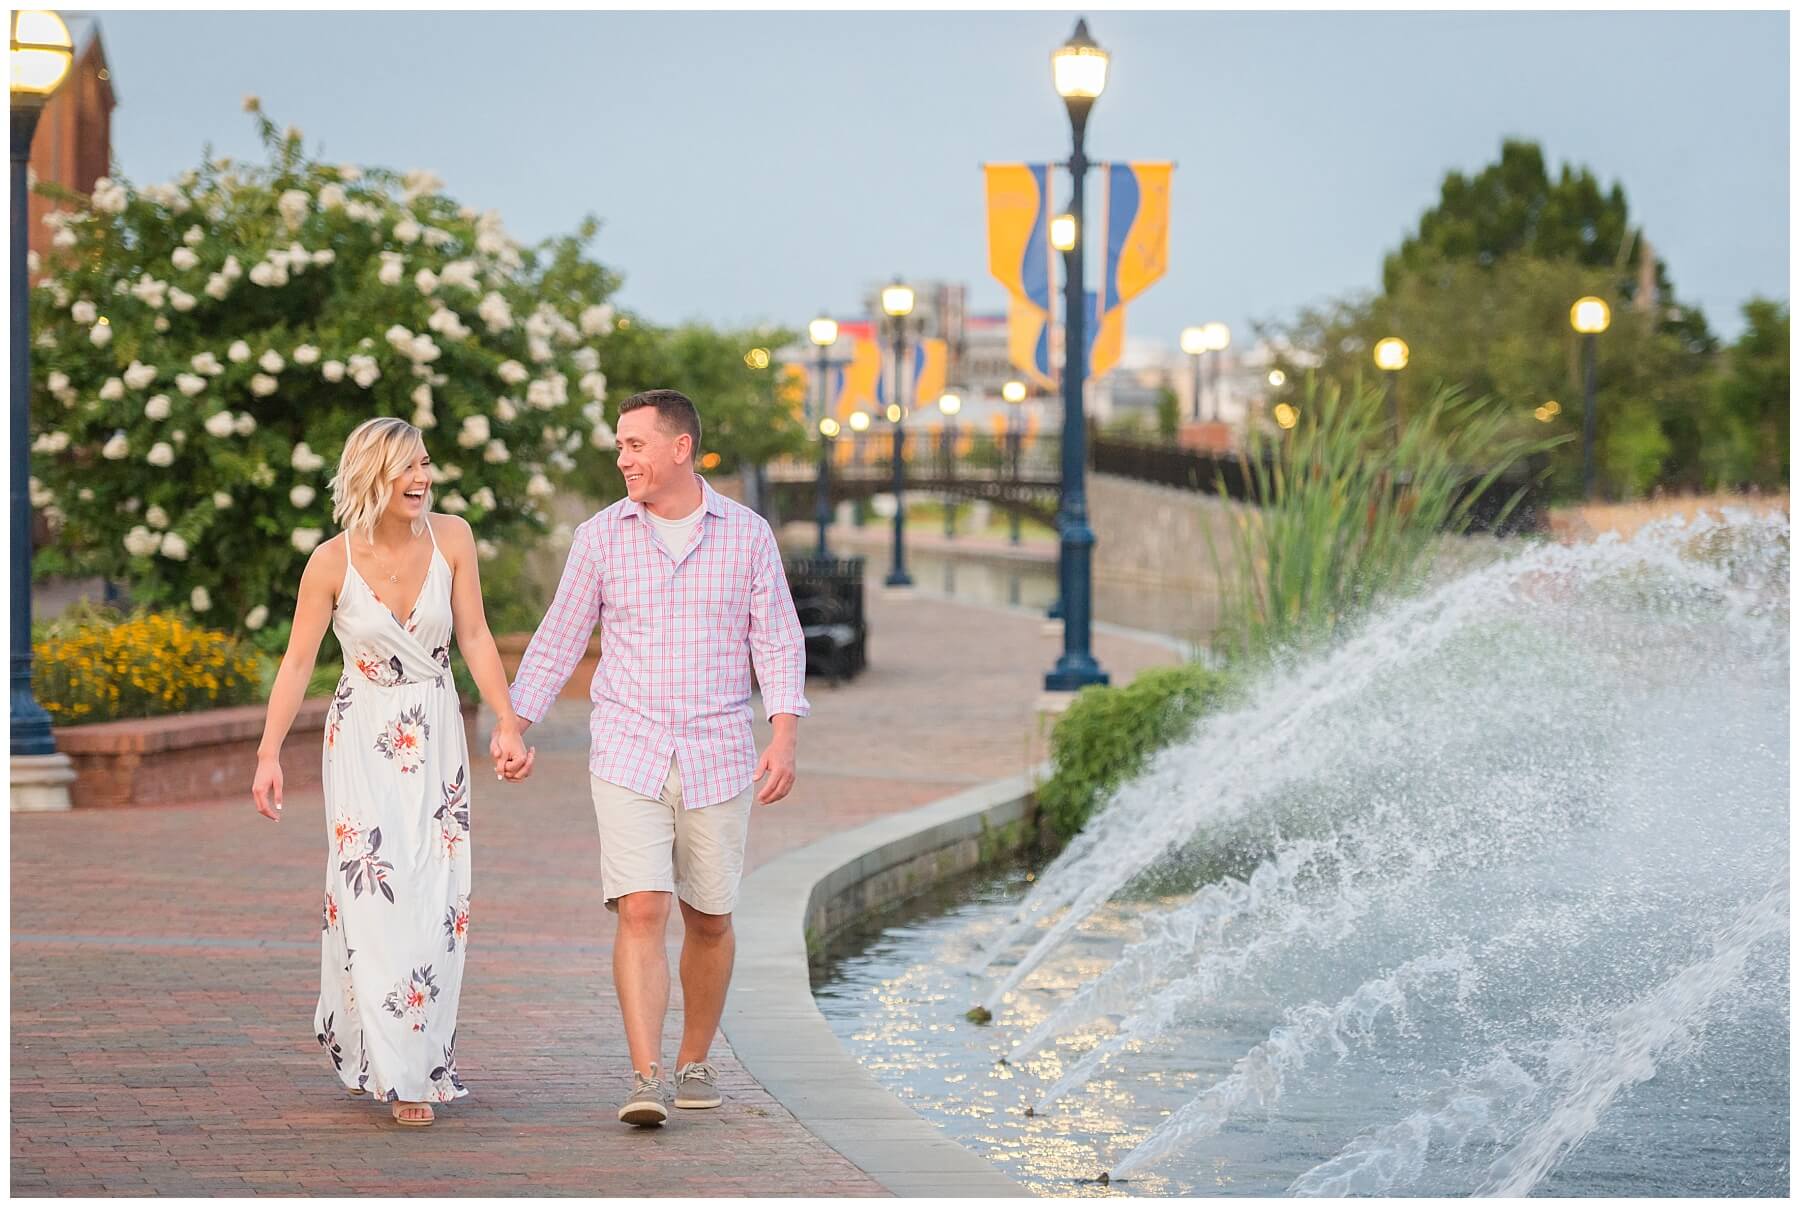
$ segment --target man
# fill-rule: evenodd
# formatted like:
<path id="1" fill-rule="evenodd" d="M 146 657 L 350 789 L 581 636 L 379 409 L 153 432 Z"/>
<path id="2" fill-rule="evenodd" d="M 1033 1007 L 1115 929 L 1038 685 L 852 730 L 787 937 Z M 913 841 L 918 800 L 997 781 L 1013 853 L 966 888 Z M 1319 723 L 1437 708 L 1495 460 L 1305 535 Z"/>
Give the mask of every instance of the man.
<path id="1" fill-rule="evenodd" d="M 606 905 L 619 919 L 612 966 L 636 1083 L 617 1117 L 638 1127 L 663 1124 L 662 1031 L 670 993 L 665 936 L 672 897 L 678 899 L 685 930 L 679 965 L 685 1011 L 672 1100 L 677 1108 L 715 1108 L 721 1101 L 707 1056 L 724 1004 L 736 949 L 731 920 L 742 869 L 751 803 L 769 804 L 784 798 L 794 783 L 797 721 L 806 714 L 804 642 L 773 531 L 758 514 L 719 495 L 695 472 L 702 427 L 694 403 L 675 389 L 640 392 L 621 403 L 616 436 L 627 495 L 578 527 L 555 598 L 522 658 L 510 698 L 525 727 L 543 718 L 583 654 L 596 622 L 601 626 L 601 658 L 591 686 L 591 787 L 601 844 L 600 872 Z M 758 760 L 749 700 L 752 661 L 774 734 Z M 528 776 L 535 756 L 509 760 L 495 747 L 496 765 L 509 780 Z"/>

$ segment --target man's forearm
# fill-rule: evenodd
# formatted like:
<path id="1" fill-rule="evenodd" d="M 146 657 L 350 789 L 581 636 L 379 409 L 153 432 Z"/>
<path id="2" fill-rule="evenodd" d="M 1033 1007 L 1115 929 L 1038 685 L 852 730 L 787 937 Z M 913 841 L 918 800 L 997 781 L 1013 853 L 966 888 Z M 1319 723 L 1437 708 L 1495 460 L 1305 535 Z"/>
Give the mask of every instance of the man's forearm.
<path id="1" fill-rule="evenodd" d="M 795 714 L 779 713 L 771 717 L 772 741 L 792 745 L 796 743 L 799 717 Z"/>

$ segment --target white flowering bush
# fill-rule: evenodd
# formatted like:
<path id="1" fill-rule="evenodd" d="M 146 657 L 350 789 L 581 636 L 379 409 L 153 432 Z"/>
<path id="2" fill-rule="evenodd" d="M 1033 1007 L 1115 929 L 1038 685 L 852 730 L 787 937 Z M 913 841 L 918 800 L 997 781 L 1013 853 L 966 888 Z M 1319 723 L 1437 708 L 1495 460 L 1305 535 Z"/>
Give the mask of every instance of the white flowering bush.
<path id="1" fill-rule="evenodd" d="M 213 158 L 168 184 L 141 186 L 103 178 L 87 199 L 44 185 L 39 190 L 77 208 L 50 213 L 55 243 L 32 296 L 32 497 L 57 536 L 39 558 L 40 572 L 98 574 L 129 583 L 138 602 L 190 610 L 216 628 L 257 630 L 289 616 L 305 556 L 332 530 L 328 481 L 346 435 L 364 419 L 395 414 L 426 428 L 439 509 L 463 515 L 476 530 L 484 556 L 547 526 L 543 503 L 576 468 L 575 454 L 611 445 L 603 353 L 615 321 L 606 299 L 618 279 L 590 262 L 580 290 L 544 288 L 546 267 L 578 255 L 594 227 L 531 251 L 513 241 L 496 215 L 459 206 L 431 174 L 328 164 L 307 157 L 298 131 L 280 132 L 251 100 L 270 162 L 252 165 Z"/>

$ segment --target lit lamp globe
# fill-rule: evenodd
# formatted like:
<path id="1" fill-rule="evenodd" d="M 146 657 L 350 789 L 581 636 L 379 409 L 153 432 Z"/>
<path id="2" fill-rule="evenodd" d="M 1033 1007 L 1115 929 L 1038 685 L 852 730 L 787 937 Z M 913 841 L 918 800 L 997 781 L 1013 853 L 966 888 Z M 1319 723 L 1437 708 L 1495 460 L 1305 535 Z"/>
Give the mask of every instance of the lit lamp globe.
<path id="1" fill-rule="evenodd" d="M 752 348 L 745 354 L 744 361 L 751 368 L 760 370 L 768 367 L 770 363 L 770 354 L 768 348 Z"/>
<path id="2" fill-rule="evenodd" d="M 914 291 L 897 279 L 881 291 L 881 302 L 884 313 L 891 317 L 900 318 L 911 314 L 914 306 Z"/>
<path id="3" fill-rule="evenodd" d="M 1010 404 L 1022 403 L 1027 395 L 1027 386 L 1020 380 L 1009 380 L 1002 385 L 1001 394 L 1004 401 Z"/>
<path id="4" fill-rule="evenodd" d="M 1397 337 L 1388 337 L 1376 342 L 1373 353 L 1374 361 L 1377 367 L 1385 371 L 1395 372 L 1405 369 L 1409 361 L 1409 348 L 1405 341 Z"/>
<path id="5" fill-rule="evenodd" d="M 939 399 L 938 406 L 941 413 L 949 418 L 957 415 L 960 411 L 962 403 L 960 396 L 954 393 L 946 393 Z"/>
<path id="6" fill-rule="evenodd" d="M 1191 356 L 1203 354 L 1210 349 L 1206 327 L 1195 325 L 1184 328 L 1180 334 L 1180 348 L 1183 353 Z"/>
<path id="7" fill-rule="evenodd" d="M 821 348 L 833 346 L 838 338 L 838 323 L 831 318 L 823 316 L 810 321 L 808 330 L 811 341 Z"/>
<path id="8" fill-rule="evenodd" d="M 1295 427 L 1298 419 L 1298 411 L 1290 404 L 1285 402 L 1277 404 L 1273 410 L 1273 416 L 1278 426 L 1284 430 L 1290 430 Z"/>
<path id="9" fill-rule="evenodd" d="M 852 430 L 859 433 L 866 431 L 870 426 L 871 418 L 867 412 L 858 409 L 849 416 L 849 424 Z"/>
<path id="10" fill-rule="evenodd" d="M 1279 388 L 1285 385 L 1287 378 L 1285 373 L 1279 369 L 1274 369 L 1269 372 L 1267 379 L 1269 385 L 1273 388 Z"/>
<path id="11" fill-rule="evenodd" d="M 73 44 L 66 25 L 57 13 L 47 10 L 26 10 L 12 12 L 10 24 L 10 90 L 13 107 L 40 108 L 67 76 L 72 62 Z"/>
<path id="12" fill-rule="evenodd" d="M 1610 308 L 1603 299 L 1593 296 L 1586 296 L 1577 301 L 1571 306 L 1570 319 L 1574 330 L 1585 335 L 1596 335 L 1606 331 L 1610 324 Z"/>
<path id="13" fill-rule="evenodd" d="M 1078 235 L 1077 223 L 1073 215 L 1064 213 L 1053 217 L 1050 224 L 1050 240 L 1054 249 L 1063 252 L 1072 251 L 1076 246 Z"/>
<path id="14" fill-rule="evenodd" d="M 1230 329 L 1224 322 L 1214 321 L 1204 325 L 1203 329 L 1207 343 L 1207 351 L 1222 351 L 1228 348 L 1230 344 Z"/>
<path id="15" fill-rule="evenodd" d="M 885 414 L 888 421 L 895 424 L 900 423 L 904 415 L 904 411 L 900 404 L 896 403 L 889 403 L 886 408 Z"/>
<path id="16" fill-rule="evenodd" d="M 842 428 L 836 419 L 829 417 L 825 417 L 819 421 L 818 428 L 820 435 L 827 439 L 837 438 Z"/>
<path id="17" fill-rule="evenodd" d="M 1068 41 L 1052 53 L 1055 89 L 1065 100 L 1090 103 L 1101 95 L 1107 82 L 1109 56 L 1089 35 L 1083 18 Z"/>

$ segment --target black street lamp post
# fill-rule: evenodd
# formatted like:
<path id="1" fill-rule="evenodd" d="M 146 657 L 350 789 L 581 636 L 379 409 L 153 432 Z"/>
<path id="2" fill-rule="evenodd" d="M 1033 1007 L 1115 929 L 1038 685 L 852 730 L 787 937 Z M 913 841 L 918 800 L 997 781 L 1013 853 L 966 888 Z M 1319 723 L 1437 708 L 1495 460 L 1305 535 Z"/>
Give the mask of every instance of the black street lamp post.
<path id="1" fill-rule="evenodd" d="M 855 472 L 853 476 L 860 483 L 863 476 L 863 467 L 865 451 L 869 443 L 868 432 L 871 422 L 869 412 L 859 409 L 852 413 L 849 422 L 852 433 L 852 444 L 851 467 Z M 859 489 L 853 501 L 852 524 L 857 530 L 866 526 L 866 500 Z"/>
<path id="2" fill-rule="evenodd" d="M 818 412 L 815 423 L 819 438 L 819 455 L 816 480 L 815 516 L 817 528 L 817 544 L 815 556 L 821 560 L 829 559 L 828 533 L 832 516 L 830 485 L 830 473 L 834 439 L 839 429 L 836 420 L 827 414 L 830 393 L 829 376 L 832 363 L 827 353 L 838 337 L 838 324 L 828 317 L 821 316 L 809 323 L 809 335 L 817 348 Z"/>
<path id="3" fill-rule="evenodd" d="M 1595 450 L 1596 410 L 1597 337 L 1606 331 L 1610 324 L 1610 308 L 1603 299 L 1588 295 L 1575 302 L 1570 311 L 1571 325 L 1582 337 L 1582 367 L 1584 399 L 1583 440 L 1583 499 L 1593 499 L 1596 483 Z"/>
<path id="4" fill-rule="evenodd" d="M 33 139 L 43 107 L 68 72 L 72 59 L 72 44 L 65 25 L 54 12 L 15 12 L 10 13 L 11 173 L 11 274 L 10 289 L 11 393 L 10 462 L 11 484 L 11 753 L 15 760 L 14 807 L 19 808 L 18 757 L 43 759 L 57 755 L 49 717 L 36 700 L 32 686 L 32 508 L 28 486 L 30 477 L 29 163 Z"/>
<path id="5" fill-rule="evenodd" d="M 1008 463 L 1013 486 L 1013 505 L 1009 510 L 1009 544 L 1018 545 L 1022 543 L 1022 522 L 1020 508 L 1022 497 L 1019 485 L 1021 474 L 1021 460 L 1023 440 L 1023 402 L 1027 394 L 1025 382 L 1011 379 L 1002 386 L 1002 399 L 1008 406 L 1004 453 Z"/>
<path id="6" fill-rule="evenodd" d="M 1373 354 L 1375 364 L 1384 374 L 1384 390 L 1387 415 L 1395 434 L 1395 441 L 1399 439 L 1398 381 L 1400 373 L 1409 364 L 1410 350 L 1406 342 L 1398 337 L 1386 337 L 1376 343 Z"/>
<path id="7" fill-rule="evenodd" d="M 914 291 L 897 280 L 882 290 L 882 305 L 891 322 L 893 360 L 892 387 L 887 414 L 893 429 L 892 462 L 892 486 L 894 502 L 892 565 L 884 584 L 891 588 L 908 588 L 914 584 L 906 569 L 904 541 L 905 515 L 904 423 L 906 411 L 903 395 L 905 340 L 905 318 L 913 311 Z"/>
<path id="8" fill-rule="evenodd" d="M 1190 363 L 1192 392 L 1191 407 L 1191 419 L 1196 422 L 1205 418 L 1202 408 L 1203 393 L 1202 358 L 1207 349 L 1207 330 L 1202 326 L 1190 326 L 1183 329 L 1179 338 L 1181 351 L 1189 356 Z"/>
<path id="9" fill-rule="evenodd" d="M 1075 691 L 1084 686 L 1109 682 L 1091 653 L 1092 551 L 1096 539 L 1088 521 L 1085 492 L 1086 431 L 1083 398 L 1087 361 L 1086 353 L 1084 256 L 1085 128 L 1092 106 L 1105 87 L 1108 56 L 1090 37 L 1083 18 L 1068 41 L 1053 54 L 1053 77 L 1058 92 L 1065 99 L 1072 130 L 1070 215 L 1074 225 L 1073 247 L 1068 256 L 1065 290 L 1062 459 L 1064 507 L 1061 522 L 1062 605 L 1064 646 L 1062 656 L 1044 679 L 1047 691 Z"/>
<path id="10" fill-rule="evenodd" d="M 957 434 L 956 415 L 960 412 L 961 400 L 959 394 L 945 393 L 938 402 L 939 409 L 944 418 L 941 449 L 942 464 L 945 483 L 944 521 L 946 538 L 955 538 L 956 498 L 954 490 Z"/>

